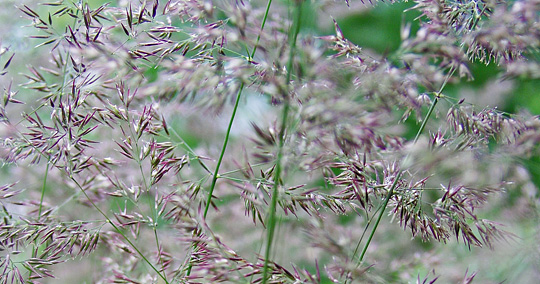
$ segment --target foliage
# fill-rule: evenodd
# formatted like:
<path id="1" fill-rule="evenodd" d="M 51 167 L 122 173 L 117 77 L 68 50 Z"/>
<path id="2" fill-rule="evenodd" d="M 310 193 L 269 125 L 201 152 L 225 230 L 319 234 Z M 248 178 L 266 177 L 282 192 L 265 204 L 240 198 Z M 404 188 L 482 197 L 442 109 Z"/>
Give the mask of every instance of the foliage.
<path id="1" fill-rule="evenodd" d="M 494 210 L 506 196 L 518 196 L 525 204 L 505 204 L 505 210 L 519 210 L 525 205 L 529 216 L 536 216 L 537 192 L 527 171 L 539 155 L 540 121 L 528 113 L 502 112 L 489 101 L 464 96 L 460 84 L 475 80 L 474 65 L 496 65 L 499 80 L 490 82 L 496 87 L 506 82 L 526 82 L 540 78 L 538 49 L 540 45 L 539 2 L 535 0 L 503 1 L 414 0 L 405 13 L 418 13 L 413 22 L 403 23 L 397 49 L 378 51 L 354 44 L 334 19 L 332 33 L 321 34 L 317 24 L 340 10 L 366 9 L 377 3 L 318 1 L 213 1 L 194 0 L 93 2 L 60 1 L 42 4 L 20 4 L 19 10 L 31 23 L 38 54 L 45 59 L 21 74 L 27 81 L 20 85 L 6 83 L 0 112 L 2 123 L 0 152 L 7 181 L 0 189 L 3 219 L 0 228 L 2 283 L 36 283 L 57 276 L 55 272 L 84 263 L 100 267 L 77 281 L 101 283 L 366 283 L 403 282 L 432 283 L 441 278 L 426 264 L 420 272 L 401 259 L 402 266 L 393 266 L 391 249 L 427 252 L 426 244 L 460 242 L 467 248 L 488 247 L 496 249 L 501 240 L 518 239 L 501 225 L 486 217 L 485 211 Z M 18 55 L 3 48 L 1 76 L 7 79 Z M 389 237 L 397 226 L 414 239 L 403 242 Z M 460 271 L 462 283 L 471 283 L 477 273 Z"/>

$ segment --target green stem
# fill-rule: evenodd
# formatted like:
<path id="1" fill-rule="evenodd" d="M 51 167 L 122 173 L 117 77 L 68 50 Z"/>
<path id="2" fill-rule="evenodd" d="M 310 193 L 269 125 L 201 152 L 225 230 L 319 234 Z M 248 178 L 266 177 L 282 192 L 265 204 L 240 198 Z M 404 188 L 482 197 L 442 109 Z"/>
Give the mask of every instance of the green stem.
<path id="1" fill-rule="evenodd" d="M 366 219 L 367 221 L 362 234 L 357 244 L 353 253 L 353 257 L 356 256 L 357 253 L 360 247 L 360 245 L 364 237 L 376 214 L 382 207 L 382 203 L 376 210 L 372 216 L 370 218 L 367 213 L 366 211 Z M 347 283 L 347 281 L 344 282 Z"/>
<path id="2" fill-rule="evenodd" d="M 423 121 L 414 139 L 413 144 L 415 144 L 419 138 L 425 127 L 429 118 L 434 110 L 439 98 L 439 94 L 436 94 L 436 95 L 429 109 L 425 119 Z"/>
<path id="3" fill-rule="evenodd" d="M 272 0 L 269 0 L 266 8 L 264 16 L 262 22 L 261 26 L 261 30 L 259 34 L 258 35 L 254 48 L 250 56 L 250 60 L 252 60 L 257 49 L 261 36 L 262 32 L 264 29 L 267 19 L 272 2 Z"/>
<path id="4" fill-rule="evenodd" d="M 273 242 L 276 222 L 276 212 L 282 168 L 283 149 L 285 138 L 285 131 L 290 108 L 289 97 L 288 99 L 289 94 L 285 93 L 283 98 L 284 102 L 284 106 L 281 119 L 281 127 L 279 135 L 279 141 L 274 180 L 272 195 L 268 214 L 267 229 L 267 240 L 265 252 L 265 260 L 263 268 L 262 284 L 266 284 L 268 280 L 268 267 L 270 259 L 272 242 Z M 290 50 L 289 54 L 286 81 L 287 86 L 289 85 L 290 79 L 292 73 L 294 54 L 296 47 L 297 38 L 300 28 L 300 24 L 302 8 L 302 2 L 298 2 L 296 9 L 295 24 L 290 41 Z"/>
<path id="5" fill-rule="evenodd" d="M 390 199 L 393 194 L 394 190 L 395 189 L 400 178 L 402 173 L 403 172 L 399 171 L 395 178 L 391 187 L 382 205 L 382 208 L 375 223 L 373 228 L 363 249 L 359 258 L 359 263 L 361 263 L 366 253 L 370 243 L 378 226 L 387 206 Z"/>
<path id="6" fill-rule="evenodd" d="M 219 172 L 220 168 L 228 143 L 233 123 L 235 119 L 239 104 L 245 84 L 242 82 L 238 91 L 236 98 L 235 104 L 229 122 L 225 137 L 221 151 L 214 173 L 213 173 L 211 185 L 208 194 L 207 200 L 204 211 L 203 218 L 206 219 L 212 199 L 213 194 L 217 181 L 219 177 Z M 248 61 L 251 61 L 255 54 L 260 40 L 260 38 L 266 22 L 272 2 L 272 0 L 269 0 L 266 9 L 261 26 L 261 30 L 258 36 L 254 47 L 251 53 L 247 55 L 250 57 Z M 191 260 L 186 273 L 189 277 L 192 267 Z M 202 164 L 205 169 L 207 167 L 203 164 Z"/>
<path id="7" fill-rule="evenodd" d="M 236 101 L 229 122 L 227 130 L 220 155 L 214 172 L 207 200 L 206 205 L 203 216 L 206 220 L 207 215 L 211 202 L 212 197 L 216 184 L 217 180 L 219 177 L 219 170 L 226 150 L 230 136 L 231 131 L 238 108 L 242 93 L 244 87 L 244 83 L 242 82 L 239 89 L 236 97 Z"/>
<path id="8" fill-rule="evenodd" d="M 239 89 L 237 94 L 235 103 L 228 126 L 224 141 L 218 161 L 215 169 L 210 187 L 206 204 L 203 216 L 206 220 L 207 215 L 211 202 L 212 197 L 217 181 L 219 177 L 219 171 L 226 149 L 229 140 L 232 127 L 238 108 L 239 104 L 245 84 L 242 82 Z M 266 22 L 271 4 L 273 0 L 269 0 L 267 6 L 261 27 L 261 33 L 259 33 L 256 43 L 253 49 L 249 59 L 251 61 L 257 49 L 261 34 Z"/>
<path id="9" fill-rule="evenodd" d="M 94 208 L 106 219 L 107 223 L 109 223 L 126 241 L 137 253 L 158 275 L 166 284 L 170 284 L 169 283 L 165 276 L 155 267 L 137 247 L 112 221 L 94 202 L 87 194 L 81 185 L 77 181 L 74 177 L 71 176 L 70 179 L 74 182 Z"/>
<path id="10" fill-rule="evenodd" d="M 377 229 L 380 222 L 390 199 L 394 193 L 397 183 L 403 172 L 401 169 L 396 176 L 392 185 L 386 196 L 384 201 L 380 212 L 367 241 L 363 248 L 363 249 L 358 261 L 358 265 L 360 265 L 366 253 L 374 234 Z M 416 143 L 419 138 L 421 134 L 424 130 L 427 123 L 433 112 L 438 100 L 441 96 L 440 91 L 434 95 L 435 97 L 416 135 L 413 143 Z M 447 79 L 441 88 L 441 92 L 444 87 L 447 81 Z M 453 71 L 449 75 L 453 74 Z M 407 156 L 405 160 L 409 157 Z"/>
<path id="11" fill-rule="evenodd" d="M 135 150 L 132 156 L 138 165 L 144 187 L 146 197 L 148 201 L 149 210 L 150 210 L 152 218 L 152 222 L 151 226 L 154 233 L 154 237 L 156 245 L 156 249 L 158 252 L 158 262 L 160 262 L 161 257 L 161 251 L 159 238 L 157 230 L 158 222 L 159 217 L 157 211 L 154 198 L 151 193 L 151 185 L 147 181 L 143 167 L 141 158 L 140 153 L 141 149 L 139 146 L 137 137 L 132 128 L 130 123 L 131 121 L 131 117 L 128 108 L 128 104 L 125 105 L 129 131 L 130 132 Z M 165 273 L 163 277 L 166 277 Z M 166 278 L 163 280 L 167 281 Z"/>
<path id="12" fill-rule="evenodd" d="M 45 193 L 47 180 L 49 168 L 49 161 L 47 161 L 46 168 L 43 181 L 42 188 L 41 196 L 40 201 L 38 215 L 38 220 L 40 220 L 42 212 L 42 207 Z"/>

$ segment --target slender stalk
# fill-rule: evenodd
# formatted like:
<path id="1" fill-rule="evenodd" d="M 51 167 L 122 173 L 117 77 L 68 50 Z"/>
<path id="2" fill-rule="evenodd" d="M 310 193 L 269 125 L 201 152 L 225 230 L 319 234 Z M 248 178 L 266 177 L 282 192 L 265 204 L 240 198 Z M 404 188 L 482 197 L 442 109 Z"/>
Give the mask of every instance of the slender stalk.
<path id="1" fill-rule="evenodd" d="M 222 148 L 215 170 L 213 176 L 209 192 L 204 212 L 203 217 L 206 218 L 211 202 L 212 197 L 216 184 L 217 180 L 219 177 L 219 170 L 226 150 L 230 137 L 232 127 L 238 108 L 244 86 L 246 85 L 242 82 L 239 89 L 236 97 L 236 101 L 231 115 Z"/>
<path id="2" fill-rule="evenodd" d="M 258 35 L 255 45 L 250 56 L 250 60 L 252 60 L 258 47 L 259 42 L 261 37 L 262 32 L 264 29 L 272 2 L 272 0 L 269 0 L 267 4 L 267 5 L 264 16 L 262 22 L 261 26 L 261 30 Z"/>
<path id="3" fill-rule="evenodd" d="M 445 87 L 451 77 L 455 72 L 457 68 L 452 68 L 446 77 L 439 90 L 435 95 L 435 97 L 417 133 L 414 139 L 413 143 L 416 143 L 420 136 L 423 132 L 427 123 L 433 112 L 438 102 L 439 98 L 445 97 L 441 93 Z M 383 204 L 382 209 L 376 222 L 370 234 L 370 236 L 363 250 L 358 262 L 358 265 L 360 265 L 366 252 L 368 247 L 381 219 L 389 200 L 393 194 L 395 187 L 397 181 L 404 171 L 400 170 L 392 186 L 387 195 Z M 353 254 L 353 259 L 356 254 L 358 247 L 358 245 Z M 372 220 L 370 219 L 366 227 L 366 230 Z M 406 155 L 405 160 L 410 156 Z"/>
<path id="4" fill-rule="evenodd" d="M 353 256 L 357 256 L 356 255 L 360 247 L 360 245 L 368 229 L 377 213 L 382 207 L 382 203 L 376 210 L 372 216 L 369 219 L 367 214 L 366 212 L 366 217 L 367 221 L 362 234 L 357 244 L 353 253 Z"/>
<path id="5" fill-rule="evenodd" d="M 429 109 L 425 119 L 423 120 L 419 130 L 418 131 L 414 139 L 413 144 L 415 144 L 419 138 L 424 129 L 426 125 L 428 120 L 436 106 L 439 98 L 439 95 L 437 94 L 434 99 Z"/>
<path id="6" fill-rule="evenodd" d="M 382 205 L 382 208 L 378 216 L 373 228 L 363 249 L 359 258 L 359 262 L 363 262 L 362 261 L 366 253 L 370 243 L 378 226 L 387 206 L 390 199 L 393 194 L 394 190 L 395 189 L 400 178 L 402 173 L 403 172 L 399 171 L 395 178 L 389 191 Z"/>
<path id="7" fill-rule="evenodd" d="M 143 260 L 145 262 L 151 267 L 166 284 L 170 284 L 166 278 L 148 259 L 137 247 L 112 221 L 94 202 L 87 194 L 83 188 L 73 176 L 70 176 L 70 179 L 74 182 L 94 208 L 103 216 L 106 220 L 128 243 L 137 253 Z"/>
<path id="8" fill-rule="evenodd" d="M 284 96 L 284 105 L 281 120 L 281 127 L 279 135 L 279 140 L 273 188 L 270 206 L 269 208 L 267 226 L 267 240 L 265 252 L 265 260 L 263 268 L 262 284 L 266 284 L 268 280 L 268 267 L 270 259 L 272 243 L 273 241 L 276 222 L 276 212 L 282 168 L 283 149 L 285 138 L 285 131 L 287 124 L 287 120 L 289 113 L 290 105 L 287 92 Z M 290 35 L 290 49 L 288 61 L 286 83 L 289 84 L 293 66 L 294 53 L 296 48 L 297 37 L 300 29 L 300 24 L 302 8 L 302 2 L 297 2 L 295 20 L 292 32 L 292 38 Z"/>
<path id="9" fill-rule="evenodd" d="M 211 202 L 212 197 L 217 181 L 219 177 L 219 170 L 227 147 L 230 137 L 231 130 L 233 125 L 241 98 L 243 90 L 245 86 L 244 82 L 242 82 L 237 93 L 235 103 L 229 122 L 225 137 L 221 151 L 213 176 L 204 212 L 203 217 L 206 218 Z M 258 36 L 254 47 L 250 55 L 250 62 L 253 58 L 257 49 L 261 35 L 265 25 L 268 15 L 272 0 L 269 0 L 266 9 L 261 26 L 261 31 Z"/>
<path id="10" fill-rule="evenodd" d="M 378 217 L 374 225 L 367 241 L 363 248 L 363 249 L 358 261 L 358 265 L 360 265 L 365 255 L 376 230 L 383 215 L 390 199 L 392 196 L 397 185 L 397 183 L 403 172 L 401 169 L 396 176 L 392 185 L 382 205 L 382 207 Z M 439 98 L 442 96 L 441 93 L 449 78 L 455 70 L 452 70 L 448 75 L 439 92 L 435 94 L 435 97 L 416 135 L 413 143 L 416 143 L 424 129 L 434 110 Z M 407 156 L 405 159 L 409 158 Z"/>
<path id="11" fill-rule="evenodd" d="M 149 209 L 151 213 L 152 217 L 152 222 L 151 226 L 154 233 L 154 238 L 156 245 L 156 249 L 158 252 L 158 263 L 161 258 L 161 253 L 159 237 L 157 230 L 159 216 L 158 215 L 154 199 L 150 192 L 151 186 L 147 181 L 140 156 L 140 149 L 137 137 L 133 131 L 130 123 L 131 121 L 131 117 L 128 110 L 128 106 L 126 103 L 126 109 L 128 125 L 129 131 L 133 140 L 133 145 L 135 149 L 133 157 L 138 165 L 139 169 L 142 179 L 146 195 L 148 202 Z M 165 280 L 166 282 L 166 274 L 164 274 Z"/>
<path id="12" fill-rule="evenodd" d="M 245 86 L 244 82 L 242 82 L 237 93 L 236 98 L 235 104 L 231 115 L 226 133 L 220 155 L 218 159 L 215 170 L 212 176 L 211 186 L 210 187 L 203 215 L 203 218 L 206 219 L 212 199 L 213 194 L 217 181 L 219 177 L 219 172 L 221 165 L 230 137 L 231 130 L 233 125 L 241 98 L 243 90 Z M 250 61 L 252 61 L 257 49 L 260 39 L 263 30 L 267 19 L 272 2 L 272 0 L 269 0 L 266 9 L 261 26 L 261 30 L 258 36 L 254 47 L 248 59 Z M 191 273 L 192 265 L 190 260 L 187 270 L 186 274 L 189 276 Z M 203 163 L 202 165 L 206 170 L 207 168 Z"/>
<path id="13" fill-rule="evenodd" d="M 178 133 L 174 128 L 171 128 L 170 131 L 172 133 L 181 141 L 176 145 L 181 145 L 189 154 L 193 155 L 194 158 L 192 160 L 190 157 L 190 161 L 193 160 L 197 160 L 199 163 L 203 168 L 206 171 L 210 174 L 212 174 L 212 173 L 207 166 L 200 158 L 200 156 L 195 153 L 195 152 Z"/>
<path id="14" fill-rule="evenodd" d="M 49 169 L 49 159 L 47 162 L 44 176 L 43 181 L 41 194 L 39 206 L 38 216 L 38 220 L 40 220 L 41 219 L 42 209 L 43 202 L 46 188 L 47 180 Z"/>
<path id="15" fill-rule="evenodd" d="M 46 187 L 48 174 L 50 165 L 49 164 L 49 160 L 47 160 L 46 166 L 42 187 L 40 200 L 37 220 L 39 221 L 41 218 L 43 203 Z M 34 243 L 36 247 L 36 248 L 33 252 L 32 257 L 37 257 L 38 250 L 40 250 L 41 245 L 40 247 L 38 240 L 36 239 Z M 42 245 L 47 246 L 48 246 L 50 241 L 48 241 Z"/>

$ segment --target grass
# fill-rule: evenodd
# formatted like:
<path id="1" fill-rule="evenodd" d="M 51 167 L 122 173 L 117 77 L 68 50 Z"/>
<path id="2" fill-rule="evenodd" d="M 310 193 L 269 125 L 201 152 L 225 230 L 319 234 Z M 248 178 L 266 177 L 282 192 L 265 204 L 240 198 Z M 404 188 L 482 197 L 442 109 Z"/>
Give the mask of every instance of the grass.
<path id="1" fill-rule="evenodd" d="M 539 9 L 533 1 L 505 2 L 493 7 L 490 2 L 466 3 L 429 1 L 380 5 L 311 1 L 204 2 L 204 1 L 115 2 L 105 6 L 100 2 L 21 3 L 18 7 L 35 47 L 30 58 L 16 47 L 0 43 L 0 80 L 5 87 L 1 106 L 0 155 L 3 164 L 0 191 L 2 221 L 0 228 L 2 283 L 56 283 L 66 281 L 137 283 L 415 283 L 526 282 L 536 278 L 534 245 L 537 228 L 537 118 L 519 110 L 524 103 L 535 111 L 533 84 L 539 62 L 531 50 L 536 42 L 538 15 L 520 11 Z M 100 273 L 87 272 L 68 278 L 79 265 L 90 262 Z M 510 256 L 507 263 L 484 264 L 479 260 Z M 336 16 L 331 33 L 325 24 Z M 252 110 L 251 100 L 265 106 Z M 522 25 L 530 28 L 526 34 L 519 30 Z M 370 34 L 379 39 L 365 39 Z"/>

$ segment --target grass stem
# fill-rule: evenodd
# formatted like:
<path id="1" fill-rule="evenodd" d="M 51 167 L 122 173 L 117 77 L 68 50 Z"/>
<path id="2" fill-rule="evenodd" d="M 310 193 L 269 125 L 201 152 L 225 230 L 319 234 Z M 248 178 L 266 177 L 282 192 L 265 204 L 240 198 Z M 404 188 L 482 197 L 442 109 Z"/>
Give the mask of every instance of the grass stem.
<path id="1" fill-rule="evenodd" d="M 39 206 L 38 215 L 38 220 L 40 220 L 41 219 L 42 209 L 43 202 L 46 189 L 47 179 L 50 165 L 48 160 L 47 162 L 45 172 L 43 180 L 42 188 Z"/>
<path id="2" fill-rule="evenodd" d="M 229 122 L 224 140 L 215 170 L 212 176 L 212 179 L 203 215 L 203 218 L 206 219 L 212 200 L 213 193 L 215 189 L 216 184 L 219 177 L 219 172 L 224 155 L 230 138 L 231 131 L 236 115 L 245 85 L 244 82 L 242 82 L 237 93 L 235 103 Z M 249 61 L 252 61 L 258 47 L 261 35 L 264 29 L 269 12 L 273 0 L 269 0 L 267 5 L 261 26 L 261 30 L 258 36 L 254 47 L 252 51 L 249 55 Z M 192 266 L 190 261 L 187 270 L 186 275 L 190 276 Z"/>
<path id="3" fill-rule="evenodd" d="M 403 172 L 401 169 L 396 176 L 393 183 L 386 196 L 383 202 L 381 210 L 375 223 L 373 227 L 366 243 L 364 246 L 358 261 L 359 266 L 362 262 L 372 239 L 376 230 L 385 211 L 389 201 L 392 196 L 397 185 L 397 183 Z M 413 144 L 417 142 L 420 136 L 423 132 L 427 123 L 431 116 L 438 102 L 438 100 L 441 96 L 442 89 L 445 87 L 449 79 L 454 73 L 455 69 L 448 73 L 445 81 L 441 87 L 440 91 L 435 94 L 435 97 L 414 139 Z M 405 160 L 409 157 L 407 156 Z M 355 252 L 356 255 L 356 249 Z"/>
<path id="4" fill-rule="evenodd" d="M 230 118 L 225 137 L 221 151 L 212 179 L 211 185 L 208 194 L 208 196 L 203 216 L 206 219 L 215 187 L 219 176 L 219 171 L 230 137 L 231 130 L 234 122 L 245 84 L 242 82 L 237 93 L 236 98 L 235 104 Z M 272 0 L 269 0 L 266 9 L 261 26 L 261 31 L 258 36 L 256 43 L 250 55 L 250 62 L 254 56 L 258 46 L 261 34 L 264 28 L 268 15 Z"/>
<path id="5" fill-rule="evenodd" d="M 75 178 L 71 176 L 70 178 L 77 186 L 85 196 L 92 206 L 106 219 L 107 223 L 111 225 L 124 239 L 137 253 L 143 260 L 145 262 L 151 267 L 164 282 L 164 283 L 169 284 L 169 283 L 165 275 L 160 272 L 137 247 L 122 231 L 119 227 L 115 225 L 112 221 L 94 202 L 87 194 L 83 187 L 79 183 Z"/>
<path id="6" fill-rule="evenodd" d="M 381 211 L 380 211 L 376 221 L 375 222 L 374 226 L 360 255 L 359 260 L 360 264 L 362 262 L 371 241 L 383 215 L 390 199 L 391 198 L 399 180 L 402 174 L 401 170 L 400 173 L 399 171 L 394 179 L 394 180 L 382 205 Z"/>
<path id="7" fill-rule="evenodd" d="M 279 135 L 279 141 L 273 187 L 271 201 L 268 214 L 267 225 L 267 233 L 265 255 L 265 260 L 263 268 L 262 284 L 266 284 L 268 280 L 268 267 L 270 260 L 272 243 L 274 238 L 274 234 L 276 222 L 276 210 L 279 192 L 279 188 L 281 179 L 282 166 L 283 150 L 287 121 L 290 109 L 289 95 L 287 92 L 284 96 L 284 105 L 281 120 L 281 127 Z M 302 14 L 301 2 L 298 2 L 296 8 L 296 14 L 294 20 L 295 21 L 290 39 L 290 48 L 288 62 L 286 83 L 289 84 L 293 66 L 294 53 L 296 48 L 297 37 L 300 29 L 300 22 Z"/>

